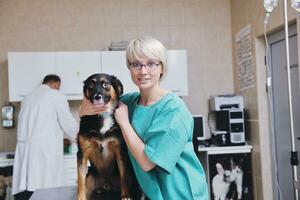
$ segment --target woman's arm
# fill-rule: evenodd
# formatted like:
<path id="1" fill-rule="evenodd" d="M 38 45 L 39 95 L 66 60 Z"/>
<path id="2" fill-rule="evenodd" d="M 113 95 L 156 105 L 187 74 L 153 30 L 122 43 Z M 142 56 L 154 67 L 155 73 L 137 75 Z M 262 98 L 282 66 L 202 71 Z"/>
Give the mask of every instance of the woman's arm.
<path id="1" fill-rule="evenodd" d="M 141 167 L 144 171 L 149 171 L 155 167 L 156 165 L 148 159 L 144 152 L 145 145 L 141 139 L 138 136 L 135 131 L 132 127 L 129 121 L 128 114 L 128 109 L 126 105 L 124 103 L 120 102 L 118 109 L 116 109 L 115 114 L 115 118 L 119 125 L 126 143 L 129 149 Z"/>

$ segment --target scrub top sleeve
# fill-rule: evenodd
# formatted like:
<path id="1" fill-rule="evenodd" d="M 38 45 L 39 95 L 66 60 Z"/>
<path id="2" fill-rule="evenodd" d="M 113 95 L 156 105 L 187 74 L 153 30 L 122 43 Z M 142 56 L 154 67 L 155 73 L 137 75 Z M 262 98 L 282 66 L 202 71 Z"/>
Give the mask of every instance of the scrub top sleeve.
<path id="1" fill-rule="evenodd" d="M 137 92 L 133 92 L 135 93 L 131 93 L 125 94 L 120 97 L 120 101 L 121 101 L 128 106 L 128 105 L 132 103 L 132 101 L 133 101 L 137 98 L 138 94 Z"/>
<path id="2" fill-rule="evenodd" d="M 186 127 L 184 126 L 184 122 L 179 119 L 177 120 L 173 120 L 165 129 L 159 130 L 155 129 L 152 131 L 148 132 L 150 136 L 145 142 L 144 152 L 151 161 L 157 165 L 157 170 L 170 174 L 171 174 L 177 162 L 187 143 L 188 139 L 188 133 Z M 159 124 L 156 124 L 156 127 L 159 127 Z"/>
<path id="3" fill-rule="evenodd" d="M 128 103 L 129 97 L 126 93 L 124 96 L 123 94 L 120 98 L 120 102 L 121 101 L 125 104 L 127 105 Z"/>

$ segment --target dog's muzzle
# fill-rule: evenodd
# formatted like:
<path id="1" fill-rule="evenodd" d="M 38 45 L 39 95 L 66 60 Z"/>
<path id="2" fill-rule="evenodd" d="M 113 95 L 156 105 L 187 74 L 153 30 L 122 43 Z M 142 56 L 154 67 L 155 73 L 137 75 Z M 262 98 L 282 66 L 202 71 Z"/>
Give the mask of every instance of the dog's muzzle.
<path id="1" fill-rule="evenodd" d="M 104 96 L 101 94 L 98 93 L 94 95 L 93 102 L 94 105 L 102 105 L 107 104 L 110 100 L 111 97 L 109 96 Z"/>
<path id="2" fill-rule="evenodd" d="M 96 105 L 103 105 L 105 103 L 104 100 L 103 96 L 100 94 L 95 94 L 93 100 L 93 104 Z"/>

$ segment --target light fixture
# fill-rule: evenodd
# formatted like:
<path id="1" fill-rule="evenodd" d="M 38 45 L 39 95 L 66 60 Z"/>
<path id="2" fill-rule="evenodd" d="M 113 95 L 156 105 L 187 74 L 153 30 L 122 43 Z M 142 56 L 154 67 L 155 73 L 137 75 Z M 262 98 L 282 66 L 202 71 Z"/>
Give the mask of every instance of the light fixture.
<path id="1" fill-rule="evenodd" d="M 271 13 L 273 10 L 277 5 L 278 4 L 278 0 L 264 0 L 264 4 L 265 12 L 267 13 Z M 299 1 L 300 1 L 300 0 L 297 0 Z"/>
<path id="2" fill-rule="evenodd" d="M 278 4 L 278 0 L 264 0 L 265 16 L 265 18 L 264 23 L 267 24 L 270 16 L 272 12 L 277 5 Z"/>
<path id="3" fill-rule="evenodd" d="M 300 12 L 300 0 L 291 0 L 291 7 L 295 9 L 299 14 Z"/>

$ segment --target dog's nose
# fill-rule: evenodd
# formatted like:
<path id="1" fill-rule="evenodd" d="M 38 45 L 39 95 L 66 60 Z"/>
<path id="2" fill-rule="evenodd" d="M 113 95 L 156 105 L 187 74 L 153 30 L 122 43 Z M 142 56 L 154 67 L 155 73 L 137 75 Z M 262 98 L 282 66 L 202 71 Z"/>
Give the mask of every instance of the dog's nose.
<path id="1" fill-rule="evenodd" d="M 95 99 L 98 100 L 102 99 L 102 95 L 97 95 L 96 94 Z"/>

